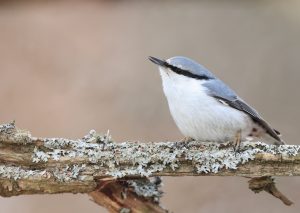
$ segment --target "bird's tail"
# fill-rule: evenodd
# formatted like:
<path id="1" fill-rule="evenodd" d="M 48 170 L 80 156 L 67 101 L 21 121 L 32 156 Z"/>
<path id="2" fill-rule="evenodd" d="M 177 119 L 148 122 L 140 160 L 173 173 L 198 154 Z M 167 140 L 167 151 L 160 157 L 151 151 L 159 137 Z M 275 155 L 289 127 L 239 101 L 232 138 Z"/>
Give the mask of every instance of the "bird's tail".
<path id="1" fill-rule="evenodd" d="M 278 130 L 274 129 L 273 128 L 274 131 L 278 136 L 280 140 L 275 140 L 274 144 L 277 145 L 285 145 L 286 144 L 284 140 L 281 138 L 282 136 L 280 132 Z"/>
<path id="2" fill-rule="evenodd" d="M 278 134 L 277 135 L 276 139 L 273 135 L 267 134 L 265 134 L 263 138 L 263 141 L 269 143 L 269 144 L 280 145 L 284 145 L 286 144 L 284 140 L 281 138 L 282 136 L 280 132 L 278 130 L 274 129 L 273 128 L 274 133 Z"/>

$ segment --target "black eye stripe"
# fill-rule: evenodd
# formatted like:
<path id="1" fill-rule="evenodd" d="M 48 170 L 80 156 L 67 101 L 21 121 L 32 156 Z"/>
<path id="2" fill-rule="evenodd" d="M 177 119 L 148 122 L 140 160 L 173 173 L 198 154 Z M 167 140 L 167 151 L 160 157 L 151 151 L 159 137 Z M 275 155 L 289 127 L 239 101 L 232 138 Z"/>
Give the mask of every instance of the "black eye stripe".
<path id="1" fill-rule="evenodd" d="M 170 69 L 174 72 L 180 75 L 182 75 L 193 78 L 200 80 L 208 80 L 213 79 L 212 77 L 201 75 L 197 75 L 192 73 L 188 71 L 172 65 L 166 62 L 165 61 L 165 66 Z"/>

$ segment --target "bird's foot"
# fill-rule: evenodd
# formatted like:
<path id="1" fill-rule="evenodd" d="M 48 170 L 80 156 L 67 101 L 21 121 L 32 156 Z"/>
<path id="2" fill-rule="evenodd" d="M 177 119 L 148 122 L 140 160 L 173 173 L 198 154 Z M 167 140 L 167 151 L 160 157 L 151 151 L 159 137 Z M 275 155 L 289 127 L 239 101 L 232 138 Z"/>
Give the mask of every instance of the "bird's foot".
<path id="1" fill-rule="evenodd" d="M 194 139 L 190 137 L 185 137 L 181 140 L 179 141 L 182 143 L 188 143 L 192 141 L 194 141 Z"/>
<path id="2" fill-rule="evenodd" d="M 234 152 L 238 152 L 239 151 L 242 137 L 242 131 L 240 130 L 238 130 L 235 135 L 234 141 L 233 142 L 233 146 Z"/>

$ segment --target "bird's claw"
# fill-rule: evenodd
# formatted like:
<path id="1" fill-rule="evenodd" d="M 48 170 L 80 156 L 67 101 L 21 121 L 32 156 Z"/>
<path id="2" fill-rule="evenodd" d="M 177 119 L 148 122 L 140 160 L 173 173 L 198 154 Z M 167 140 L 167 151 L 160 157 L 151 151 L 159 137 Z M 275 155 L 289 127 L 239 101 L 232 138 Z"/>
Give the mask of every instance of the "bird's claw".
<path id="1" fill-rule="evenodd" d="M 235 153 L 239 152 L 240 148 L 241 141 L 242 131 L 240 130 L 238 130 L 235 136 L 233 143 L 233 149 Z"/>

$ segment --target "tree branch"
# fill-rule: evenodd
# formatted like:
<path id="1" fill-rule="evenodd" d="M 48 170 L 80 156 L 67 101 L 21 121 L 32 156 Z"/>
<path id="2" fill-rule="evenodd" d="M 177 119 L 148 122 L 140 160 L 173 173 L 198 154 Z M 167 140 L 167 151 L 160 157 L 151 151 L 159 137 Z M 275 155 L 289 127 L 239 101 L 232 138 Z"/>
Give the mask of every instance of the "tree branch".
<path id="1" fill-rule="evenodd" d="M 75 140 L 56 138 L 40 138 L 32 137 L 29 132 L 17 129 L 13 123 L 0 125 L 0 196 L 12 196 L 24 194 L 51 193 L 88 193 L 97 198 L 94 192 L 103 190 L 103 181 L 111 181 L 122 178 L 131 179 L 155 176 L 239 176 L 250 177 L 273 176 L 300 176 L 300 146 L 292 145 L 277 146 L 264 144 L 259 142 L 243 142 L 238 152 L 234 152 L 230 143 L 192 142 L 188 143 L 170 142 L 151 142 L 147 143 L 129 142 L 116 143 L 112 141 L 109 135 L 99 135 L 93 130 L 86 136 L 81 139 Z M 114 192 L 120 182 L 114 182 L 113 187 L 110 182 L 104 189 L 108 186 Z M 133 189 L 132 185 L 127 183 L 128 188 Z M 160 197 L 154 195 L 152 201 Z M 123 202 L 117 202 L 120 207 Z M 104 193 L 102 197 L 108 195 Z"/>

